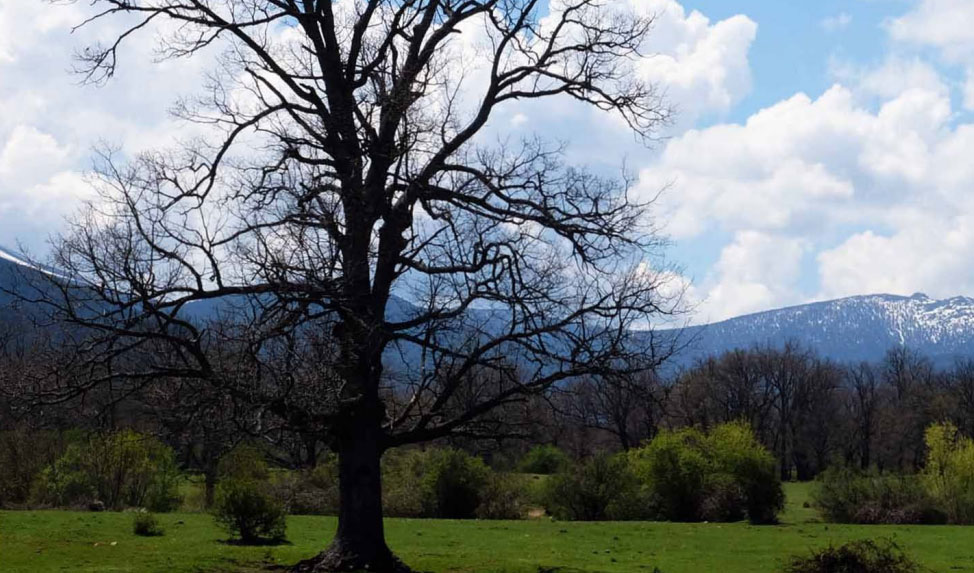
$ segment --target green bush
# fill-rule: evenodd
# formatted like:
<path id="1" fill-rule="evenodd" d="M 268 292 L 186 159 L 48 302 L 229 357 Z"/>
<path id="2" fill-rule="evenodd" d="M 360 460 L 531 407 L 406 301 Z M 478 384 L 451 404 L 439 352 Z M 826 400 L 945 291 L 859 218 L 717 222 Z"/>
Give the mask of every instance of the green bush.
<path id="1" fill-rule="evenodd" d="M 429 465 L 426 467 L 422 484 L 424 513 L 429 517 L 451 519 L 467 519 L 474 518 L 483 498 L 482 496 L 491 472 L 482 459 L 470 455 L 460 450 L 452 449 L 433 450 Z"/>
<path id="2" fill-rule="evenodd" d="M 523 516 L 528 487 L 525 479 L 511 474 L 495 473 L 478 457 L 472 456 L 460 450 L 447 448 L 401 449 L 388 452 L 382 459 L 384 514 L 389 517 L 464 519 L 517 519 Z"/>
<path id="3" fill-rule="evenodd" d="M 222 457 L 218 464 L 219 480 L 216 487 L 215 500 L 212 511 L 216 522 L 244 544 L 254 544 L 264 542 L 280 542 L 285 539 L 286 523 L 286 508 L 284 503 L 273 495 L 274 487 L 271 481 L 271 473 L 263 452 L 254 446 L 241 444 Z"/>
<path id="4" fill-rule="evenodd" d="M 974 524 L 974 440 L 960 435 L 956 427 L 948 423 L 931 425 L 925 432 L 925 443 L 927 450 L 926 464 L 921 475 L 921 481 L 927 493 L 945 515 L 948 522 L 956 524 Z"/>
<path id="5" fill-rule="evenodd" d="M 752 523 L 773 523 L 783 506 L 784 497 L 773 457 L 762 447 L 747 424 L 733 423 L 718 426 L 708 433 L 692 428 L 662 432 L 647 445 L 629 452 L 628 459 L 642 490 L 642 499 L 650 500 L 650 505 L 655 506 L 661 519 L 680 521 L 732 521 L 741 519 L 746 515 Z"/>
<path id="6" fill-rule="evenodd" d="M 425 517 L 423 482 L 425 470 L 431 463 L 432 450 L 408 449 L 391 450 L 382 457 L 383 508 L 385 517 L 394 517 L 419 518 Z"/>
<path id="7" fill-rule="evenodd" d="M 164 532 L 155 515 L 148 511 L 140 509 L 134 512 L 133 517 L 133 534 L 140 536 L 162 536 Z"/>
<path id="8" fill-rule="evenodd" d="M 219 461 L 217 467 L 217 474 L 222 479 L 230 478 L 238 480 L 265 481 L 270 478 L 270 471 L 263 451 L 256 447 L 248 444 L 240 444 L 224 455 Z"/>
<path id="9" fill-rule="evenodd" d="M 226 478 L 217 485 L 216 498 L 213 511 L 216 521 L 233 536 L 237 537 L 245 544 L 254 544 L 265 541 L 278 542 L 285 540 L 286 516 L 283 506 L 267 492 L 267 484 L 251 479 Z"/>
<path id="10" fill-rule="evenodd" d="M 646 517 L 645 513 L 656 513 L 639 502 L 640 494 L 636 479 L 625 456 L 601 454 L 551 477 L 544 483 L 543 503 L 548 512 L 559 519 L 587 521 L 635 519 Z"/>
<path id="11" fill-rule="evenodd" d="M 65 439 L 53 432 L 43 431 L 31 431 L 21 428 L 0 432 L 0 507 L 11 507 L 22 506 L 28 502 L 30 498 L 32 484 L 43 469 L 53 464 L 63 452 Z"/>
<path id="12" fill-rule="evenodd" d="M 568 467 L 572 463 L 567 454 L 557 447 L 553 445 L 538 445 L 529 450 L 518 465 L 518 469 L 522 472 L 527 473 L 548 475 L 557 473 Z"/>
<path id="13" fill-rule="evenodd" d="M 830 546 L 813 552 L 809 555 L 793 557 L 784 568 L 785 573 L 915 573 L 921 571 L 920 566 L 908 556 L 891 540 L 878 541 L 868 540 L 851 541 L 839 547 Z"/>
<path id="14" fill-rule="evenodd" d="M 784 495 L 774 458 L 758 441 L 752 429 L 745 423 L 731 423 L 717 426 L 707 437 L 717 469 L 716 475 L 725 475 L 730 477 L 743 494 L 748 518 L 751 523 L 762 524 L 777 522 L 777 514 L 784 508 Z"/>
<path id="15" fill-rule="evenodd" d="M 305 515 L 337 515 L 340 501 L 337 458 L 333 456 L 328 458 L 311 470 L 295 472 L 280 472 L 271 479 L 271 495 L 284 506 L 288 514 Z"/>
<path id="16" fill-rule="evenodd" d="M 890 524 L 944 523 L 947 517 L 938 509 L 934 500 L 927 492 L 918 476 L 883 474 L 873 470 L 866 472 L 842 466 L 837 466 L 828 469 L 819 476 L 812 491 L 812 502 L 826 520 L 839 523 Z"/>
<path id="17" fill-rule="evenodd" d="M 525 500 L 526 484 L 524 478 L 516 475 L 499 473 L 491 473 L 480 495 L 481 500 L 476 510 L 476 517 L 480 519 L 515 520 L 523 517 L 525 509 Z"/>
<path id="18" fill-rule="evenodd" d="M 126 507 L 145 507 L 153 511 L 163 512 L 175 510 L 180 502 L 178 487 L 180 476 L 172 450 L 157 439 L 130 431 L 121 431 L 116 433 L 90 435 L 86 441 L 71 444 L 54 464 L 41 472 L 32 487 L 32 500 L 38 504 L 62 506 L 79 506 L 88 505 L 97 500 L 114 509 Z"/>
<path id="19" fill-rule="evenodd" d="M 708 476 L 703 486 L 702 497 L 699 501 L 699 518 L 706 521 L 719 522 L 729 522 L 742 520 L 746 517 L 748 497 L 743 487 L 734 476 L 726 473 L 716 473 Z"/>
<path id="20" fill-rule="evenodd" d="M 883 523 L 888 524 L 937 523 L 974 524 L 974 440 L 961 435 L 952 423 L 933 424 L 925 431 L 926 460 L 922 472 L 918 475 L 881 474 L 874 470 L 866 472 L 843 467 L 832 467 L 820 476 L 813 493 L 813 501 L 825 518 L 831 521 L 849 523 Z"/>
<path id="21" fill-rule="evenodd" d="M 630 464 L 642 488 L 657 501 L 661 519 L 689 521 L 702 519 L 700 513 L 707 478 L 714 472 L 713 464 L 705 446 L 706 436 L 696 428 L 677 431 L 663 431 L 644 447 L 629 452 Z"/>

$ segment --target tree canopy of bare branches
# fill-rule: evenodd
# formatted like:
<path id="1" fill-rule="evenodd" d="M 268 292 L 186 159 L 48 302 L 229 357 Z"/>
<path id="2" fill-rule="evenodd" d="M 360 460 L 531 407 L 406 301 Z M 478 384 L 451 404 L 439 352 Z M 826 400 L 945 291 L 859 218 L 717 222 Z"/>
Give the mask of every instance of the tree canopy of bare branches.
<path id="1" fill-rule="evenodd" d="M 669 114 L 657 90 L 633 72 L 654 19 L 605 0 L 91 0 L 96 14 L 84 25 L 123 25 L 113 41 L 81 51 L 78 70 L 90 82 L 108 81 L 125 61 L 127 41 L 152 29 L 159 35 L 159 58 L 191 58 L 219 49 L 217 63 L 196 97 L 179 102 L 174 112 L 198 126 L 199 139 L 131 158 L 106 150 L 97 168 L 100 197 L 56 245 L 53 265 L 62 271 L 37 296 L 58 318 L 85 328 L 80 354 L 100 365 L 98 383 L 188 379 L 205 381 L 224 395 L 251 404 L 250 415 L 318 433 L 339 453 L 342 504 L 338 532 L 330 548 L 300 570 L 393 570 L 397 566 L 382 531 L 379 459 L 386 448 L 492 427 L 479 423 L 491 410 L 581 376 L 631 375 L 649 367 L 642 329 L 673 309 L 675 300 L 662 295 L 666 275 L 650 263 L 661 244 L 647 212 L 650 202 L 635 199 L 628 176 L 610 177 L 565 162 L 563 145 L 537 137 L 516 141 L 488 136 L 491 117 L 513 102 L 559 97 L 600 109 L 624 120 L 638 137 L 649 141 Z M 389 368 L 390 356 L 400 356 L 400 368 Z"/>

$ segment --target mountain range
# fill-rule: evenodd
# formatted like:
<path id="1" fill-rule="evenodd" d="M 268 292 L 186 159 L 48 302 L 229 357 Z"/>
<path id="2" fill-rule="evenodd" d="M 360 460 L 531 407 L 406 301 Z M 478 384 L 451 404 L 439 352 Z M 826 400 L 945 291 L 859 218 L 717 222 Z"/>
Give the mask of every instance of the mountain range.
<path id="1" fill-rule="evenodd" d="M 791 340 L 837 362 L 875 361 L 894 346 L 906 346 L 927 355 L 937 364 L 946 365 L 959 358 L 974 358 L 974 298 L 962 296 L 937 300 L 918 293 L 911 296 L 881 294 L 856 296 L 777 309 L 741 316 L 710 324 L 688 327 L 679 331 L 680 339 L 686 341 L 686 348 L 673 359 L 676 366 L 691 364 L 695 360 L 734 349 L 768 345 L 779 346 Z M 15 288 L 21 271 L 34 272 L 28 268 L 25 259 L 14 251 L 0 247 L 0 307 L 9 303 L 9 296 L 3 294 L 3 289 Z M 399 304 L 409 304 L 400 299 Z"/>
<path id="2" fill-rule="evenodd" d="M 681 332 L 689 346 L 675 359 L 680 363 L 687 364 L 698 358 L 719 354 L 732 349 L 766 345 L 779 346 L 793 340 L 823 356 L 842 363 L 879 360 L 891 347 L 904 346 L 924 354 L 939 365 L 948 365 L 958 358 L 974 358 L 974 298 L 960 296 L 937 300 L 920 293 L 909 296 L 882 294 L 854 296 L 749 314 L 710 324 L 690 327 Z"/>

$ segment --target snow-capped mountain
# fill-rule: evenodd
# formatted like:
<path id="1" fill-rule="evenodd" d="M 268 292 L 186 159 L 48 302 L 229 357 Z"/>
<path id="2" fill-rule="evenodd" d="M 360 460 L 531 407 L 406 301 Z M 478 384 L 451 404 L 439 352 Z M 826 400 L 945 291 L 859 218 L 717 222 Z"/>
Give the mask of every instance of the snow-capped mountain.
<path id="1" fill-rule="evenodd" d="M 6 291 L 16 288 L 22 270 L 29 268 L 26 262 L 20 257 L 16 255 L 14 251 L 6 249 L 0 246 L 0 306 L 9 302 L 10 296 Z"/>
<path id="2" fill-rule="evenodd" d="M 689 345 L 673 360 L 674 365 L 687 365 L 699 358 L 719 354 L 728 350 L 769 344 L 779 346 L 788 341 L 795 341 L 818 352 L 822 356 L 840 362 L 872 361 L 879 359 L 892 347 L 903 345 L 925 354 L 939 364 L 948 365 L 958 357 L 974 358 L 974 298 L 960 296 L 938 301 L 918 293 L 910 297 L 884 294 L 857 296 L 784 308 L 746 315 L 707 325 L 689 327 L 679 333 L 680 339 Z M 24 282 L 24 272 L 51 272 L 29 267 L 24 257 L 11 250 L 0 247 L 0 308 L 11 298 L 2 291 Z M 396 298 L 389 311 L 400 318 L 412 314 L 409 302 Z M 203 315 L 214 311 L 218 304 L 200 305 Z"/>
<path id="3" fill-rule="evenodd" d="M 52 270 L 42 266 L 35 266 L 30 263 L 27 257 L 12 249 L 6 248 L 0 245 L 0 310 L 9 310 L 9 304 L 15 299 L 10 293 L 15 291 L 30 295 L 29 285 L 37 275 L 34 273 L 56 274 Z"/>
<path id="4" fill-rule="evenodd" d="M 960 357 L 974 358 L 974 299 L 961 296 L 939 300 L 918 293 L 908 297 L 884 294 L 857 296 L 784 308 L 742 316 L 707 325 L 690 327 L 681 334 L 692 341 L 677 361 L 686 364 L 697 358 L 721 353 L 728 350 L 768 344 L 780 346 L 790 339 L 816 351 L 822 356 L 841 362 L 873 361 L 879 359 L 893 346 L 906 346 L 925 354 L 938 363 L 945 365 Z"/>

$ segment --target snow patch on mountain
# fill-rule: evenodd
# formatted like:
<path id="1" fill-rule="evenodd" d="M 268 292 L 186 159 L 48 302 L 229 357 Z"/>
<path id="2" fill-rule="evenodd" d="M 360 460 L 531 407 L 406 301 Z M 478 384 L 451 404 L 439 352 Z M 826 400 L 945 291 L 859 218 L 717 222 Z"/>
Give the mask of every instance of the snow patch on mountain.
<path id="1" fill-rule="evenodd" d="M 878 360 L 888 350 L 896 346 L 906 346 L 924 353 L 940 363 L 947 363 L 957 358 L 974 358 L 974 298 L 960 296 L 944 299 L 932 299 L 921 292 L 910 296 L 883 294 L 857 296 L 785 308 L 747 315 L 708 325 L 688 328 L 684 335 L 694 340 L 677 361 L 685 365 L 697 359 L 735 349 L 763 345 L 781 346 L 788 341 L 794 341 L 817 351 L 823 356 L 842 362 Z"/>

